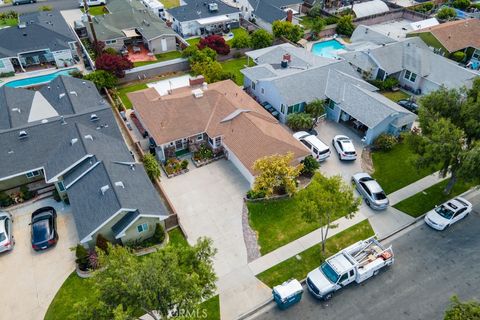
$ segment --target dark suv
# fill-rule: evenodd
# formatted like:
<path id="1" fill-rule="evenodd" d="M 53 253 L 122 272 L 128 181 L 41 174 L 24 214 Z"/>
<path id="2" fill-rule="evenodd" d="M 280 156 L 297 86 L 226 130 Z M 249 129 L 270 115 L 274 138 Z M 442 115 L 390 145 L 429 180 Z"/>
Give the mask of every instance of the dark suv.
<path id="1" fill-rule="evenodd" d="M 31 224 L 31 236 L 32 248 L 36 251 L 44 250 L 56 244 L 58 240 L 58 234 L 56 228 L 56 212 L 54 208 L 50 207 L 45 207 L 39 209 L 32 213 Z"/>

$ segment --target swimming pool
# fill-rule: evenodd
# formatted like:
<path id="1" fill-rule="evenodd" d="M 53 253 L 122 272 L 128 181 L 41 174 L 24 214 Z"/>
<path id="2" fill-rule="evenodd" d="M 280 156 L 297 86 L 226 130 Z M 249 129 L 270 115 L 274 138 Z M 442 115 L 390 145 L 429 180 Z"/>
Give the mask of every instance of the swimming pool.
<path id="1" fill-rule="evenodd" d="M 336 40 L 328 40 L 326 41 L 318 42 L 313 44 L 311 51 L 314 55 L 321 56 L 326 58 L 330 58 L 335 59 L 337 58 L 336 52 L 341 49 L 344 49 L 344 45 L 343 45 L 339 42 Z"/>
<path id="2" fill-rule="evenodd" d="M 57 77 L 61 75 L 69 75 L 70 71 L 79 70 L 76 68 L 71 68 L 59 71 L 50 74 L 39 76 L 32 77 L 18 80 L 11 81 L 6 83 L 5 86 L 10 87 L 27 87 L 42 84 L 47 83 L 51 81 Z"/>

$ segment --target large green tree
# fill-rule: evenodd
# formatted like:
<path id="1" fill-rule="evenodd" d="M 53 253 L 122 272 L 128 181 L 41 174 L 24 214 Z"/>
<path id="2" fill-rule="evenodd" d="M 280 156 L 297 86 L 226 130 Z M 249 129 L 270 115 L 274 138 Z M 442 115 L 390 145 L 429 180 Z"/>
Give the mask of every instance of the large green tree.
<path id="1" fill-rule="evenodd" d="M 355 197 L 351 186 L 344 182 L 341 176 L 325 177 L 321 173 L 317 172 L 314 176 L 309 186 L 298 193 L 299 204 L 299 208 L 305 221 L 312 223 L 319 223 L 321 226 L 321 242 L 322 252 L 325 253 L 325 243 L 328 237 L 329 229 L 338 226 L 330 221 L 333 214 L 351 218 L 358 209 L 361 202 L 361 199 Z"/>
<path id="2" fill-rule="evenodd" d="M 480 319 L 480 303 L 477 301 L 473 301 L 461 302 L 456 295 L 451 298 L 451 303 L 449 307 L 445 312 L 444 320 L 476 320 Z"/>
<path id="3" fill-rule="evenodd" d="M 265 30 L 263 29 L 258 29 L 251 34 L 250 43 L 253 49 L 259 49 L 271 46 L 273 42 L 273 36 Z"/>
<path id="4" fill-rule="evenodd" d="M 449 90 L 442 88 L 423 97 L 420 101 L 419 120 L 422 133 L 417 142 L 416 152 L 421 154 L 416 164 L 420 167 L 440 166 L 440 174 L 444 176 L 451 174 L 450 179 L 444 191 L 448 195 L 459 178 L 465 182 L 472 182 L 480 178 L 480 129 L 480 78 L 476 78 L 470 90 L 464 89 L 453 89 Z"/>
<path id="5" fill-rule="evenodd" d="M 195 246 L 168 246 L 163 249 L 145 256 L 140 259 L 123 246 L 109 246 L 108 255 L 100 251 L 99 257 L 102 268 L 94 273 L 92 293 L 96 297 L 94 305 L 84 300 L 75 304 L 72 311 L 72 319 L 81 320 L 138 319 L 139 315 L 148 314 L 154 319 L 167 319 L 169 313 L 173 312 L 172 318 L 181 316 L 193 311 L 199 303 L 208 298 L 214 293 L 216 277 L 213 268 L 213 257 L 216 251 L 211 244 L 211 240 L 205 239 L 200 239 Z"/>
<path id="6" fill-rule="evenodd" d="M 345 15 L 340 17 L 337 23 L 336 29 L 337 33 L 343 35 L 350 36 L 352 35 L 354 30 L 355 30 L 355 26 L 353 23 L 353 16 L 351 15 Z"/>
<path id="7" fill-rule="evenodd" d="M 274 37 L 278 38 L 283 36 L 284 37 L 290 41 L 294 43 L 298 41 L 303 37 L 304 33 L 303 27 L 299 25 L 295 25 L 288 21 L 282 21 L 278 20 L 273 22 L 272 26 L 272 30 Z"/>
<path id="8" fill-rule="evenodd" d="M 87 80 L 91 81 L 96 85 L 97 89 L 108 88 L 106 89 L 111 89 L 115 87 L 116 87 L 118 81 L 116 76 L 111 73 L 108 72 L 103 70 L 97 70 L 95 71 L 90 73 L 84 76 L 83 78 Z"/>

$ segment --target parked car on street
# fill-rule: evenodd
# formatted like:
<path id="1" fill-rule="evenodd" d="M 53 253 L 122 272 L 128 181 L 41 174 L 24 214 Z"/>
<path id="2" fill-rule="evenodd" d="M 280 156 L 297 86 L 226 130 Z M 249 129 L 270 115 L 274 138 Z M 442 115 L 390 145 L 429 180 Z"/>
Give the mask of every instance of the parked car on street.
<path id="1" fill-rule="evenodd" d="M 337 152 L 340 159 L 341 160 L 356 160 L 357 156 L 354 145 L 351 139 L 348 137 L 344 135 L 337 135 L 333 138 L 332 143 Z"/>
<path id="2" fill-rule="evenodd" d="M 396 103 L 408 110 L 416 114 L 418 111 L 419 106 L 413 101 L 405 99 L 406 100 L 400 100 Z"/>
<path id="3" fill-rule="evenodd" d="M 364 199 L 366 204 L 373 209 L 378 210 L 382 210 L 387 208 L 389 204 L 389 201 L 385 193 L 381 187 L 376 180 L 371 177 L 368 173 L 358 173 L 352 176 L 352 180 L 354 183 L 356 188 Z"/>
<path id="4" fill-rule="evenodd" d="M 13 0 L 12 3 L 14 5 L 27 4 L 34 3 L 38 2 L 35 0 Z"/>
<path id="5" fill-rule="evenodd" d="M 424 220 L 426 224 L 433 228 L 437 230 L 444 230 L 451 225 L 468 216 L 468 215 L 472 210 L 472 204 L 466 200 L 460 197 L 456 197 L 456 198 L 449 200 L 441 205 L 437 206 L 426 214 Z"/>
<path id="6" fill-rule="evenodd" d="M 293 137 L 305 145 L 310 151 L 312 156 L 319 161 L 323 161 L 327 159 L 330 155 L 330 151 L 329 147 L 315 136 L 308 133 L 304 131 L 300 131 L 293 134 Z"/>
<path id="7" fill-rule="evenodd" d="M 32 213 L 31 222 L 31 236 L 32 248 L 36 251 L 44 250 L 56 244 L 58 240 L 58 235 L 57 231 L 56 218 L 57 217 L 55 209 L 51 207 L 44 207 L 39 209 Z"/>
<path id="8" fill-rule="evenodd" d="M 309 273 L 306 281 L 307 287 L 310 293 L 317 298 L 324 300 L 330 300 L 334 292 L 353 282 L 360 283 L 379 273 L 379 270 L 394 263 L 394 255 L 391 246 L 386 248 L 378 241 L 373 237 L 368 239 L 360 241 L 342 250 L 338 253 L 326 259 L 322 265 Z"/>
<path id="9" fill-rule="evenodd" d="M 15 243 L 14 238 L 12 234 L 12 224 L 13 220 L 11 215 L 9 213 L 5 212 L 0 212 L 0 252 L 3 252 L 8 251 L 13 249 Z"/>
<path id="10" fill-rule="evenodd" d="M 90 6 L 95 6 L 104 5 L 106 4 L 106 0 L 87 0 L 87 4 L 90 8 Z M 79 7 L 84 7 L 84 2 L 83 0 L 79 0 L 78 3 L 79 3 Z"/>

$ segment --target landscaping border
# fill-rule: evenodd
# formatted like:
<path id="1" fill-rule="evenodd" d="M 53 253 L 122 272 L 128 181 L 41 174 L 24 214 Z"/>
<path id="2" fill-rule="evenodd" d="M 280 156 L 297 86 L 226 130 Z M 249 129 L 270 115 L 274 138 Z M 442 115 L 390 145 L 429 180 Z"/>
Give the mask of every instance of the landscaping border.
<path id="1" fill-rule="evenodd" d="M 193 159 L 193 157 L 191 158 L 193 163 L 194 164 L 196 168 L 200 168 L 200 167 L 204 166 L 221 159 L 226 157 L 224 153 L 222 155 L 209 159 L 208 159 L 205 161 L 197 161 Z"/>

